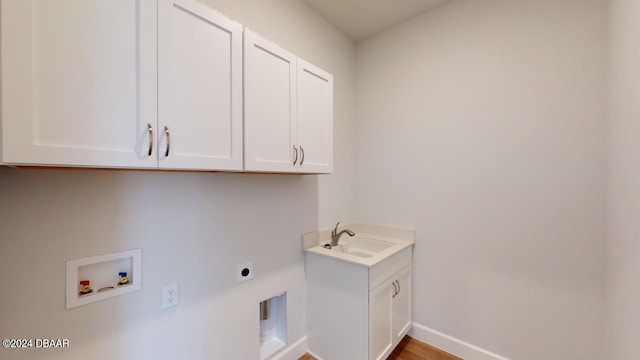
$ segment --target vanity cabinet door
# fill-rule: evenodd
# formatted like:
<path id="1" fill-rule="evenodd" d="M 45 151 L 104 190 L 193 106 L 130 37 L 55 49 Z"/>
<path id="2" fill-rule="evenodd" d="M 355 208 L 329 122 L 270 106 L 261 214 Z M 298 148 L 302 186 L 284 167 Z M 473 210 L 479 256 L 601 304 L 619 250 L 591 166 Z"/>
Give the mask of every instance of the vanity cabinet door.
<path id="1" fill-rule="evenodd" d="M 157 111 L 157 3 L 152 0 L 120 0 L 98 1 L 74 0 L 3 0 L 1 4 L 2 122 L 2 161 L 9 164 L 24 165 L 118 167 L 153 168 L 157 166 L 152 133 L 156 131 Z"/>
<path id="2" fill-rule="evenodd" d="M 333 79 L 332 75 L 301 59 L 298 59 L 297 83 L 297 100 L 298 144 L 300 152 L 299 170 L 304 173 L 333 173 Z"/>
<path id="3" fill-rule="evenodd" d="M 412 284 L 411 267 L 407 267 L 401 271 L 394 277 L 397 289 L 392 302 L 392 325 L 394 337 L 394 346 L 397 345 L 408 332 L 412 325 Z"/>
<path id="4" fill-rule="evenodd" d="M 301 156 L 297 143 L 296 100 L 296 57 L 292 54 L 245 28 L 244 49 L 244 69 L 245 73 L 244 88 L 245 93 L 244 146 L 244 169 L 248 171 L 275 172 L 296 172 Z"/>
<path id="5" fill-rule="evenodd" d="M 386 359 L 393 349 L 394 335 L 392 325 L 393 297 L 396 287 L 392 281 L 388 280 L 380 285 L 376 288 L 370 291 L 369 304 L 370 317 L 369 332 L 370 332 L 369 341 L 369 346 L 370 350 L 369 357 L 370 360 L 377 360 Z"/>
<path id="6" fill-rule="evenodd" d="M 158 73 L 159 80 L 158 161 L 159 167 L 165 169 L 229 170 L 242 170 L 242 26 L 221 15 L 206 5 L 194 0 L 160 0 L 159 4 Z"/>
<path id="7" fill-rule="evenodd" d="M 411 281 L 411 264 L 381 284 L 370 292 L 369 304 L 370 308 L 370 359 L 375 360 L 386 359 L 393 350 L 408 332 L 412 326 Z"/>

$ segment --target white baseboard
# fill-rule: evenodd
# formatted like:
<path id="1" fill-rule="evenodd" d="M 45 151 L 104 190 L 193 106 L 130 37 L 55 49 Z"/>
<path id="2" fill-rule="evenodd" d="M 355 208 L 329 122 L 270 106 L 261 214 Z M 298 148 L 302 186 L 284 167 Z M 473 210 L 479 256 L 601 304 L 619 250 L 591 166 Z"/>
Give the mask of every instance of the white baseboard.
<path id="1" fill-rule="evenodd" d="M 323 359 L 312 352 L 308 350 L 307 353 L 317 360 L 323 360 Z"/>
<path id="2" fill-rule="evenodd" d="M 270 358 L 269 360 L 297 360 L 307 352 L 307 335 L 296 341 L 296 342 L 280 351 Z"/>
<path id="3" fill-rule="evenodd" d="M 410 336 L 422 342 L 427 343 L 451 354 L 466 360 L 510 360 L 507 358 L 496 354 L 456 338 L 438 331 L 416 323 L 414 323 L 412 329 L 409 333 Z"/>

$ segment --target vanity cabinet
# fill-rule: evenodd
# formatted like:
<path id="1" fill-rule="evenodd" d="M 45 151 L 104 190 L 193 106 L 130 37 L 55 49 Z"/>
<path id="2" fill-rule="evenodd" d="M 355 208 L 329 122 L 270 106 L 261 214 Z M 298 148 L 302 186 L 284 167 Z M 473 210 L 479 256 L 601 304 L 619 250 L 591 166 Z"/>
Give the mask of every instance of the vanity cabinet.
<path id="1" fill-rule="evenodd" d="M 244 68 L 245 74 L 244 85 L 245 97 L 244 144 L 245 170 L 264 172 L 331 173 L 333 169 L 333 76 L 261 37 L 250 30 L 245 29 L 244 52 Z"/>
<path id="2" fill-rule="evenodd" d="M 374 289 L 370 291 L 369 297 L 370 325 L 369 329 L 370 335 L 370 359 L 377 360 L 386 359 L 393 350 L 407 333 L 411 326 L 411 267 L 408 266 L 399 272 Z"/>
<path id="3" fill-rule="evenodd" d="M 310 352 L 322 359 L 343 360 L 385 360 L 412 327 L 412 247 L 410 246 L 369 267 L 342 261 L 310 252 L 306 252 L 307 308 L 308 344 Z"/>
<path id="4" fill-rule="evenodd" d="M 110 1 L 58 0 L 4 0 L 1 5 L 2 69 L 2 163 L 24 165 L 218 170 L 242 170 L 242 27 L 194 0 L 114 0 Z"/>

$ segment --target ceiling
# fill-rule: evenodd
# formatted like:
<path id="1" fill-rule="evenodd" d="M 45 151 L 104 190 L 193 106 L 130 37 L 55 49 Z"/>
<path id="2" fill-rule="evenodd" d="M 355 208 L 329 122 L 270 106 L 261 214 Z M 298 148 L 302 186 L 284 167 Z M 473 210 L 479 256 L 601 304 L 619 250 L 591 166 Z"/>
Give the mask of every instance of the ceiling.
<path id="1" fill-rule="evenodd" d="M 333 24 L 355 42 L 362 40 L 372 35 L 392 27 L 402 22 L 432 9 L 449 0 L 302 0 L 323 17 Z"/>

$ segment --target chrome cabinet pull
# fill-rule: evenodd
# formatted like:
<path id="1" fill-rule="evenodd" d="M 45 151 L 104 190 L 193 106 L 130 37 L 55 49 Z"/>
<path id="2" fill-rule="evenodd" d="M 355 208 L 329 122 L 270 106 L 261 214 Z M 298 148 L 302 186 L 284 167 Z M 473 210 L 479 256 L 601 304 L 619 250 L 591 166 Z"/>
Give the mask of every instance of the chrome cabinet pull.
<path id="1" fill-rule="evenodd" d="M 298 151 L 296 145 L 293 145 L 294 154 L 295 154 L 294 158 L 293 165 L 296 165 L 298 158 Z"/>
<path id="2" fill-rule="evenodd" d="M 166 140 L 166 144 L 165 157 L 168 157 L 170 152 L 170 132 L 168 127 L 166 126 L 165 125 L 164 129 L 167 141 Z"/>
<path id="3" fill-rule="evenodd" d="M 304 150 L 302 146 L 300 146 L 301 156 L 300 166 L 302 166 L 304 162 L 305 156 Z"/>
<path id="4" fill-rule="evenodd" d="M 149 140 L 148 145 L 148 156 L 150 156 L 152 155 L 153 145 L 153 128 L 151 124 L 149 123 L 148 124 L 147 123 Z"/>
<path id="5" fill-rule="evenodd" d="M 393 298 L 395 298 L 397 296 L 398 292 L 398 288 L 396 287 L 396 283 L 395 281 L 391 284 L 393 284 L 394 290 L 392 297 Z"/>

